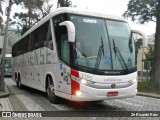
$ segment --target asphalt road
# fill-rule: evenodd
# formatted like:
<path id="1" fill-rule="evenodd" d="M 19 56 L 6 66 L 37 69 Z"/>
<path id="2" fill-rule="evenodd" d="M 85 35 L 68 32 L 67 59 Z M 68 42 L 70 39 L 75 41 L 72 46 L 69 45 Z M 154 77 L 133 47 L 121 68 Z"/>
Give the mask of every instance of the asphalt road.
<path id="1" fill-rule="evenodd" d="M 77 119 L 80 120 L 84 119 L 89 120 L 99 120 L 103 119 L 107 117 L 107 120 L 110 119 L 118 120 L 121 119 L 127 120 L 138 119 L 146 119 L 150 120 L 151 119 L 160 120 L 160 112 L 156 112 L 160 110 L 160 99 L 151 98 L 147 97 L 137 96 L 133 98 L 120 99 L 110 100 L 106 100 L 102 102 L 74 102 L 62 99 L 59 104 L 50 104 L 48 100 L 45 93 L 26 87 L 22 89 L 17 88 L 16 84 L 13 82 L 11 78 L 5 78 L 5 81 L 8 86 L 10 92 L 10 96 L 6 98 L 1 98 L 0 101 L 1 105 L 2 103 L 2 108 L 0 105 L 0 111 L 12 111 L 55 111 L 52 113 L 58 116 L 53 118 L 49 117 L 41 118 L 42 119 L 66 119 L 73 120 Z M 68 110 L 69 111 L 73 111 L 76 113 L 70 113 L 66 118 Z M 76 115 L 73 118 L 70 114 L 72 114 Z M 114 116 L 124 116 L 122 117 L 113 117 Z M 112 113 L 112 117 L 108 114 Z M 122 114 L 125 114 L 126 111 L 127 116 Z M 84 117 L 86 113 L 87 117 Z M 126 117 L 128 116 L 133 116 L 131 117 Z M 147 115 L 150 114 L 149 116 Z M 152 113 L 152 118 L 151 116 Z"/>

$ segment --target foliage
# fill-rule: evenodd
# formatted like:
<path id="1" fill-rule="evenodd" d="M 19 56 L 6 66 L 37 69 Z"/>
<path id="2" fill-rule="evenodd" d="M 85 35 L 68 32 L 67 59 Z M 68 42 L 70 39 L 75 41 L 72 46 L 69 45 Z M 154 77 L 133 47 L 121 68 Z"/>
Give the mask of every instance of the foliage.
<path id="1" fill-rule="evenodd" d="M 0 1 L 0 13 L 3 13 L 2 8 L 2 1 Z"/>
<path id="2" fill-rule="evenodd" d="M 138 91 L 150 91 L 151 87 L 150 86 L 150 82 L 146 80 L 141 81 L 143 82 L 138 82 Z"/>
<path id="3" fill-rule="evenodd" d="M 72 4 L 73 3 L 69 0 L 58 0 L 57 4 L 57 8 L 60 7 L 70 7 Z"/>
<path id="4" fill-rule="evenodd" d="M 146 22 L 152 21 L 156 21 L 156 16 L 157 12 L 156 11 L 156 7 L 158 3 L 158 0 L 130 0 L 128 4 L 127 12 L 126 10 L 123 15 L 126 18 L 131 18 L 132 21 L 138 20 L 139 23 L 144 24 Z"/>
<path id="5" fill-rule="evenodd" d="M 145 60 L 148 61 L 152 61 L 153 60 L 154 52 L 153 48 L 151 46 L 150 48 L 149 46 L 148 51 L 149 52 L 145 53 Z"/>
<path id="6" fill-rule="evenodd" d="M 2 29 L 2 25 L 3 19 L 1 15 L 0 16 L 0 29 Z M 2 7 L 2 0 L 0 2 L 0 14 L 3 14 Z"/>
<path id="7" fill-rule="evenodd" d="M 22 35 L 30 28 L 39 21 L 43 18 L 48 14 L 49 14 L 50 11 L 52 6 L 51 4 L 48 4 L 49 0 L 14 0 L 14 3 L 21 6 L 24 10 L 25 9 L 29 11 L 26 13 L 21 12 L 19 13 L 15 13 L 14 17 L 14 21 L 12 21 L 12 24 L 17 25 L 17 28 L 20 32 L 21 30 L 21 35 Z M 69 0 L 58 0 L 57 7 L 68 7 L 72 5 L 72 2 Z"/>
<path id="8" fill-rule="evenodd" d="M 15 20 L 10 23 L 16 25 L 18 30 L 21 34 L 22 35 L 30 28 L 44 17 L 50 12 L 52 5 L 47 4 L 48 0 L 14 0 L 14 3 L 21 6 L 22 8 L 27 10 L 27 12 L 26 13 L 22 12 L 18 13 L 15 13 L 13 17 L 14 19 Z"/>
<path id="9" fill-rule="evenodd" d="M 142 39 L 140 38 L 138 39 L 137 40 L 135 43 L 136 48 L 139 49 L 140 49 L 140 48 L 142 45 Z"/>

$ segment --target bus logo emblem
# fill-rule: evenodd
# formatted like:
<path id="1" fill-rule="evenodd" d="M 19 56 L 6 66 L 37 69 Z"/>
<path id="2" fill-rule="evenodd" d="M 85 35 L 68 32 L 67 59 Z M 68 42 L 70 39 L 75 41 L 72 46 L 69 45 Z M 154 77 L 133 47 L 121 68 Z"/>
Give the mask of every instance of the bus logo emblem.
<path id="1" fill-rule="evenodd" d="M 111 86 L 111 88 L 115 88 L 116 86 L 117 85 L 113 83 Z"/>

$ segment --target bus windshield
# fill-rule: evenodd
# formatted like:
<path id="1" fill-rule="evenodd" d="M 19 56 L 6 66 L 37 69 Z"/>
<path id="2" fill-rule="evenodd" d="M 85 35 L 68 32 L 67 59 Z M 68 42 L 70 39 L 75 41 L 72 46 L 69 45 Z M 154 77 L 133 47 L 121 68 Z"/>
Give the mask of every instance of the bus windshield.
<path id="1" fill-rule="evenodd" d="M 126 22 L 103 19 L 104 18 L 98 18 L 82 16 L 70 15 L 70 20 L 74 23 L 76 32 L 76 36 L 74 46 L 75 53 L 74 58 L 74 64 L 77 66 L 81 66 L 93 69 L 102 70 L 125 70 L 129 69 L 134 68 L 136 67 L 135 60 L 135 52 L 134 41 L 131 30 Z"/>
<path id="2" fill-rule="evenodd" d="M 11 68 L 12 67 L 11 64 L 11 57 L 6 57 L 5 60 L 5 68 Z"/>

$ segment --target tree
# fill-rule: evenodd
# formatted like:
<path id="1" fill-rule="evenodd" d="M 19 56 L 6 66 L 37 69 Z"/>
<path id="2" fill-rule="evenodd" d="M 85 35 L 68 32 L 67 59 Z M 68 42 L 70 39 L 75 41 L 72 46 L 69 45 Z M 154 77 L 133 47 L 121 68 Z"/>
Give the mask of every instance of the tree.
<path id="1" fill-rule="evenodd" d="M 151 87 L 153 91 L 160 92 L 160 55 L 159 50 L 160 52 L 160 45 L 159 47 L 160 43 L 160 1 L 158 0 L 157 10 L 157 14 L 156 29 L 155 39 L 154 50 L 154 54 L 152 66 L 151 79 Z"/>
<path id="2" fill-rule="evenodd" d="M 16 5 L 19 5 L 23 7 L 21 8 L 28 10 L 28 12 L 26 13 L 23 12 L 17 13 L 14 14 L 14 21 L 12 21 L 12 24 L 16 25 L 19 32 L 21 32 L 21 36 L 22 35 L 35 24 L 43 18 L 48 14 L 49 14 L 50 11 L 52 6 L 51 4 L 48 4 L 50 0 L 13 0 Z M 69 0 L 58 0 L 57 5 L 57 7 L 68 7 L 72 5 L 72 2 Z"/>
<path id="3" fill-rule="evenodd" d="M 148 61 L 152 61 L 153 60 L 154 52 L 153 48 L 151 46 L 150 48 L 149 46 L 148 51 L 149 52 L 145 53 L 145 60 Z"/>
<path id="4" fill-rule="evenodd" d="M 70 7 L 72 4 L 73 3 L 69 0 L 58 0 L 57 4 L 57 8 L 60 7 Z"/>
<path id="5" fill-rule="evenodd" d="M 130 0 L 128 4 L 127 12 L 126 10 L 123 15 L 125 18 L 129 18 L 130 17 L 132 21 L 138 20 L 139 23 L 144 24 L 146 22 L 152 21 L 156 21 L 156 16 L 157 12 L 156 11 L 156 7 L 158 3 L 158 0 Z"/>
<path id="6" fill-rule="evenodd" d="M 3 25 L 2 24 L 3 20 L 1 15 L 3 15 L 2 6 L 2 0 L 0 2 L 0 15 L 1 13 L 0 18 L 0 28 L 1 30 Z"/>
<path id="7" fill-rule="evenodd" d="M 160 53 L 159 55 L 160 47 L 160 14 L 160 0 L 130 0 L 128 4 L 128 8 L 126 12 L 122 15 L 125 17 L 131 17 L 132 21 L 138 20 L 138 22 L 142 24 L 146 22 L 152 21 L 156 21 L 156 30 L 155 39 L 154 50 L 154 54 L 152 64 L 151 80 L 151 87 L 152 91 L 160 92 Z"/>
<path id="8" fill-rule="evenodd" d="M 13 19 L 14 17 L 14 21 L 12 21 L 12 24 L 16 25 L 19 32 L 21 32 L 21 36 L 22 35 L 35 24 L 43 18 L 50 12 L 52 5 L 48 4 L 48 0 L 14 0 L 14 3 L 21 6 L 22 8 L 27 10 L 27 13 L 22 12 L 18 13 L 15 13 Z"/>

